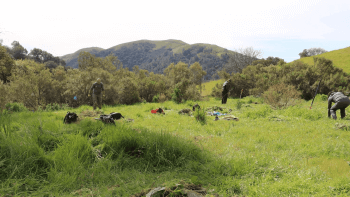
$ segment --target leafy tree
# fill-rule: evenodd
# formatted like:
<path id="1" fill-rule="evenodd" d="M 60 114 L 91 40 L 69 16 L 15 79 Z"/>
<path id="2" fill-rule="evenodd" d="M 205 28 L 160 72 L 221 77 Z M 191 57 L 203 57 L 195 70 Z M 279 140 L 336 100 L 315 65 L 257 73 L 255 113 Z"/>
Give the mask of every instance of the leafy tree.
<path id="1" fill-rule="evenodd" d="M 8 77 L 11 76 L 11 71 L 15 63 L 13 59 L 11 57 L 7 52 L 6 48 L 2 46 L 0 46 L 0 80 L 4 82 L 2 83 L 6 83 L 9 82 Z"/>
<path id="2" fill-rule="evenodd" d="M 26 58 L 27 57 L 27 53 L 28 53 L 26 49 L 17 41 L 13 41 L 11 45 L 12 45 L 11 52 L 12 57 L 17 60 L 22 59 L 22 60 Z"/>
<path id="3" fill-rule="evenodd" d="M 124 77 L 120 82 L 118 94 L 119 94 L 120 102 L 120 103 L 127 104 L 132 104 L 140 101 L 139 93 L 138 92 L 138 88 L 136 82 L 130 77 Z"/>
<path id="4" fill-rule="evenodd" d="M 299 53 L 300 58 L 313 56 L 321 54 L 327 52 L 329 52 L 322 48 L 312 48 L 308 49 L 304 49 L 301 53 Z"/>
<path id="5" fill-rule="evenodd" d="M 44 61 L 44 59 L 42 55 L 43 51 L 41 49 L 35 48 L 31 50 L 29 54 L 30 57 L 35 61 L 39 63 L 45 62 Z"/>
<path id="6" fill-rule="evenodd" d="M 312 48 L 308 49 L 308 54 L 309 56 L 313 56 L 328 52 L 329 51 L 324 50 L 326 49 L 320 48 Z"/>
<path id="7" fill-rule="evenodd" d="M 300 58 L 307 57 L 309 56 L 308 53 L 307 49 L 305 49 L 300 53 L 299 54 Z"/>
<path id="8" fill-rule="evenodd" d="M 200 89 L 200 93 L 202 93 L 202 85 L 201 87 L 203 79 L 203 78 L 207 73 L 204 71 L 203 70 L 202 66 L 197 62 L 195 62 L 195 63 L 191 65 L 189 69 L 190 69 L 191 73 L 192 82 L 196 85 L 199 85 Z"/>
<path id="9" fill-rule="evenodd" d="M 164 72 L 169 79 L 172 86 L 174 86 L 182 81 L 182 79 L 190 79 L 191 76 L 190 69 L 189 69 L 187 64 L 180 61 L 175 66 L 173 63 L 168 66 L 164 71 Z"/>
<path id="10" fill-rule="evenodd" d="M 9 88 L 8 84 L 4 84 L 1 80 L 0 83 L 0 93 L 1 91 L 0 98 L 0 116 L 5 108 L 5 106 L 8 102 L 9 104 L 10 99 L 9 98 L 9 94 L 8 90 Z"/>
<path id="11" fill-rule="evenodd" d="M 224 79 L 225 81 L 229 79 L 231 76 L 229 73 L 227 73 L 225 68 L 217 72 L 220 78 L 220 79 Z"/>
<path id="12" fill-rule="evenodd" d="M 261 60 L 257 60 L 253 61 L 251 65 L 254 65 L 261 64 L 265 66 L 276 65 L 281 61 L 281 63 L 285 61 L 284 60 L 277 57 L 273 57 L 269 56 L 266 60 L 263 58 Z"/>
<path id="13" fill-rule="evenodd" d="M 55 62 L 50 60 L 51 61 L 47 61 L 45 64 L 45 67 L 51 70 L 57 67 L 59 65 Z"/>

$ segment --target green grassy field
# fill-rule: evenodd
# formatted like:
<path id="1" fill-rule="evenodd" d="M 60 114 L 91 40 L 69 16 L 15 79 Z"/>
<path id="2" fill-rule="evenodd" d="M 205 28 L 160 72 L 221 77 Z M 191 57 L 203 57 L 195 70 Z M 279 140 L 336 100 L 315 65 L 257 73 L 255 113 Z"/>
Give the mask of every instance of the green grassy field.
<path id="1" fill-rule="evenodd" d="M 222 79 L 219 80 L 211 81 L 203 83 L 202 86 L 202 96 L 209 96 L 211 94 L 212 90 L 216 85 L 218 83 L 224 83 L 224 80 L 220 80 Z"/>
<path id="2" fill-rule="evenodd" d="M 231 114 L 239 118 L 239 121 L 215 120 L 213 116 L 207 116 L 206 124 L 198 123 L 194 117 L 178 114 L 179 109 L 190 108 L 196 102 L 189 101 L 180 105 L 169 101 L 162 103 L 143 103 L 126 106 L 104 107 L 100 113 L 121 112 L 125 119 L 116 121 L 116 126 L 106 125 L 93 119 L 99 115 L 93 114 L 91 106 L 82 106 L 76 109 L 68 109 L 77 113 L 81 119 L 78 123 L 66 125 L 62 122 L 67 110 L 48 112 L 18 112 L 0 116 L 0 196 L 129 196 L 161 185 L 170 186 L 181 181 L 189 183 L 194 182 L 194 177 L 198 177 L 196 184 L 200 183 L 211 193 L 217 193 L 221 196 L 330 196 L 350 194 L 350 168 L 348 162 L 350 158 L 350 130 L 349 115 L 343 120 L 327 119 L 327 102 L 317 96 L 312 109 L 308 109 L 311 102 L 304 102 L 299 105 L 282 110 L 273 110 L 258 98 L 248 97 L 242 99 L 243 105 L 238 109 L 238 99 L 228 99 L 227 105 L 221 105 L 220 101 L 213 99 L 197 102 L 202 108 L 217 106 L 224 108 L 224 113 L 232 108 Z M 150 110 L 161 107 L 165 110 L 165 115 L 150 114 Z M 99 150 L 103 158 L 97 157 Z M 127 123 L 126 119 L 135 120 Z"/>
<path id="3" fill-rule="evenodd" d="M 313 57 L 324 57 L 333 61 L 333 64 L 335 67 L 342 68 L 344 72 L 350 73 L 350 47 L 347 47 L 347 48 L 336 50 L 325 53 L 318 55 L 310 57 L 301 58 L 300 60 L 310 65 L 314 65 Z"/>

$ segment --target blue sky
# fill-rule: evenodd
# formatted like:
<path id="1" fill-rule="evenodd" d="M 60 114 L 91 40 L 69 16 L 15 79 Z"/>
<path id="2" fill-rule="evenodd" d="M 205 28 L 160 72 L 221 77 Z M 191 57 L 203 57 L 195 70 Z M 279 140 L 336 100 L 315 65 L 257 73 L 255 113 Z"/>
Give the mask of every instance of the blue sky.
<path id="1" fill-rule="evenodd" d="M 181 1 L 131 1 L 55 1 L 20 1 L 6 1 L 1 4 L 0 13 L 0 37 L 5 45 L 10 46 L 11 42 L 15 40 L 20 42 L 29 51 L 35 47 L 45 50 L 56 56 L 60 56 L 74 52 L 82 48 L 91 47 L 100 47 L 106 49 L 119 44 L 143 39 L 156 40 L 178 39 L 190 44 L 199 43 L 214 44 L 232 50 L 248 47 L 252 47 L 263 52 L 261 57 L 266 58 L 270 56 L 281 58 L 288 62 L 299 58 L 298 54 L 304 49 L 319 47 L 329 51 L 350 47 L 350 0 L 290 0 L 278 1 L 274 0 L 256 1 L 249 0 L 241 1 Z"/>

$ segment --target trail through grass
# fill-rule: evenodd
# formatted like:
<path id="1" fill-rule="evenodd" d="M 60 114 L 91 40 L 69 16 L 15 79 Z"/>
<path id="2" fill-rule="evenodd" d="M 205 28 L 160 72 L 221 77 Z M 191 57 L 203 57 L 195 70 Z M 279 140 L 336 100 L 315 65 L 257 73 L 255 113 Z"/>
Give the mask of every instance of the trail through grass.
<path id="1" fill-rule="evenodd" d="M 203 125 L 192 116 L 177 114 L 181 109 L 188 108 L 197 103 L 190 100 L 180 105 L 169 101 L 162 103 L 142 103 L 130 106 L 124 105 L 112 107 L 105 106 L 97 113 L 92 113 L 92 107 L 84 106 L 68 111 L 75 111 L 81 119 L 78 123 L 64 125 L 62 121 L 67 111 L 41 112 L 18 112 L 0 117 L 0 196 L 85 196 L 89 195 L 100 196 L 129 196 L 150 188 L 164 185 L 170 186 L 183 181 L 190 183 L 196 176 L 204 188 L 222 196 L 323 196 L 346 195 L 350 194 L 350 150 L 349 115 L 343 120 L 334 120 L 327 118 L 327 103 L 318 95 L 311 110 L 309 108 L 311 101 L 283 110 L 272 110 L 258 98 L 250 97 L 242 99 L 242 107 L 237 110 L 237 99 L 228 99 L 227 105 L 221 105 L 220 101 L 212 98 L 208 101 L 197 102 L 204 109 L 215 106 L 223 108 L 223 113 L 232 110 L 231 114 L 240 121 L 214 120 L 215 116 L 207 116 L 207 123 Z M 101 113 L 107 114 L 111 112 L 121 112 L 126 119 L 135 119 L 132 123 L 122 119 L 116 121 L 117 126 L 107 125 L 93 119 Z M 165 115 L 151 114 L 150 111 L 160 107 L 165 110 Z"/>

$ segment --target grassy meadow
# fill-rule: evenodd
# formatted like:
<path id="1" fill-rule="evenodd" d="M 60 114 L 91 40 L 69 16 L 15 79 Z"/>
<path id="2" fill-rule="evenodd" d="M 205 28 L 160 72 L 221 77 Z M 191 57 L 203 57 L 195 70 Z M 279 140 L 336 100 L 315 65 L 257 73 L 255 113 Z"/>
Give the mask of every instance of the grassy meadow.
<path id="1" fill-rule="evenodd" d="M 214 120 L 214 116 L 207 116 L 206 123 L 197 122 L 193 116 L 177 114 L 181 109 L 189 108 L 198 102 L 189 101 L 180 105 L 169 101 L 162 103 L 141 103 L 133 105 L 105 106 L 100 110 L 93 112 L 91 106 L 82 106 L 78 108 L 47 112 L 14 112 L 0 116 L 0 196 L 130 196 L 160 186 L 172 186 L 180 182 L 200 184 L 207 190 L 209 196 L 216 194 L 223 196 L 329 196 L 350 194 L 350 142 L 350 124 L 349 107 L 346 111 L 348 115 L 345 119 L 332 120 L 327 117 L 327 103 L 324 96 L 318 95 L 311 110 L 309 108 L 311 101 L 305 101 L 298 105 L 282 110 L 273 110 L 259 98 L 249 97 L 241 99 L 228 99 L 227 105 L 222 105 L 220 101 L 213 98 L 197 103 L 204 109 L 215 106 L 222 107 L 224 113 L 231 109 L 231 113 L 240 121 Z M 116 120 L 116 126 L 107 125 L 95 120 L 101 113 L 107 114 L 111 112 L 120 112 L 126 119 Z M 80 119 L 77 123 L 67 125 L 63 124 L 63 119 L 67 111 L 76 112 Z M 165 110 L 165 115 L 151 114 L 150 111 L 160 107 Z"/>
<path id="2" fill-rule="evenodd" d="M 350 73 L 350 47 L 347 47 L 347 48 L 335 50 L 318 55 L 313 56 L 309 57 L 305 57 L 300 59 L 302 61 L 310 65 L 314 65 L 313 57 L 324 57 L 333 61 L 333 64 L 335 67 L 342 68 L 344 72 Z"/>
<path id="3" fill-rule="evenodd" d="M 205 96 L 210 96 L 211 93 L 213 88 L 215 87 L 217 83 L 222 83 L 223 85 L 224 81 L 225 80 L 219 79 L 221 80 L 216 80 L 203 83 L 202 86 L 202 94 L 200 95 Z M 198 88 L 199 90 L 199 87 Z"/>

